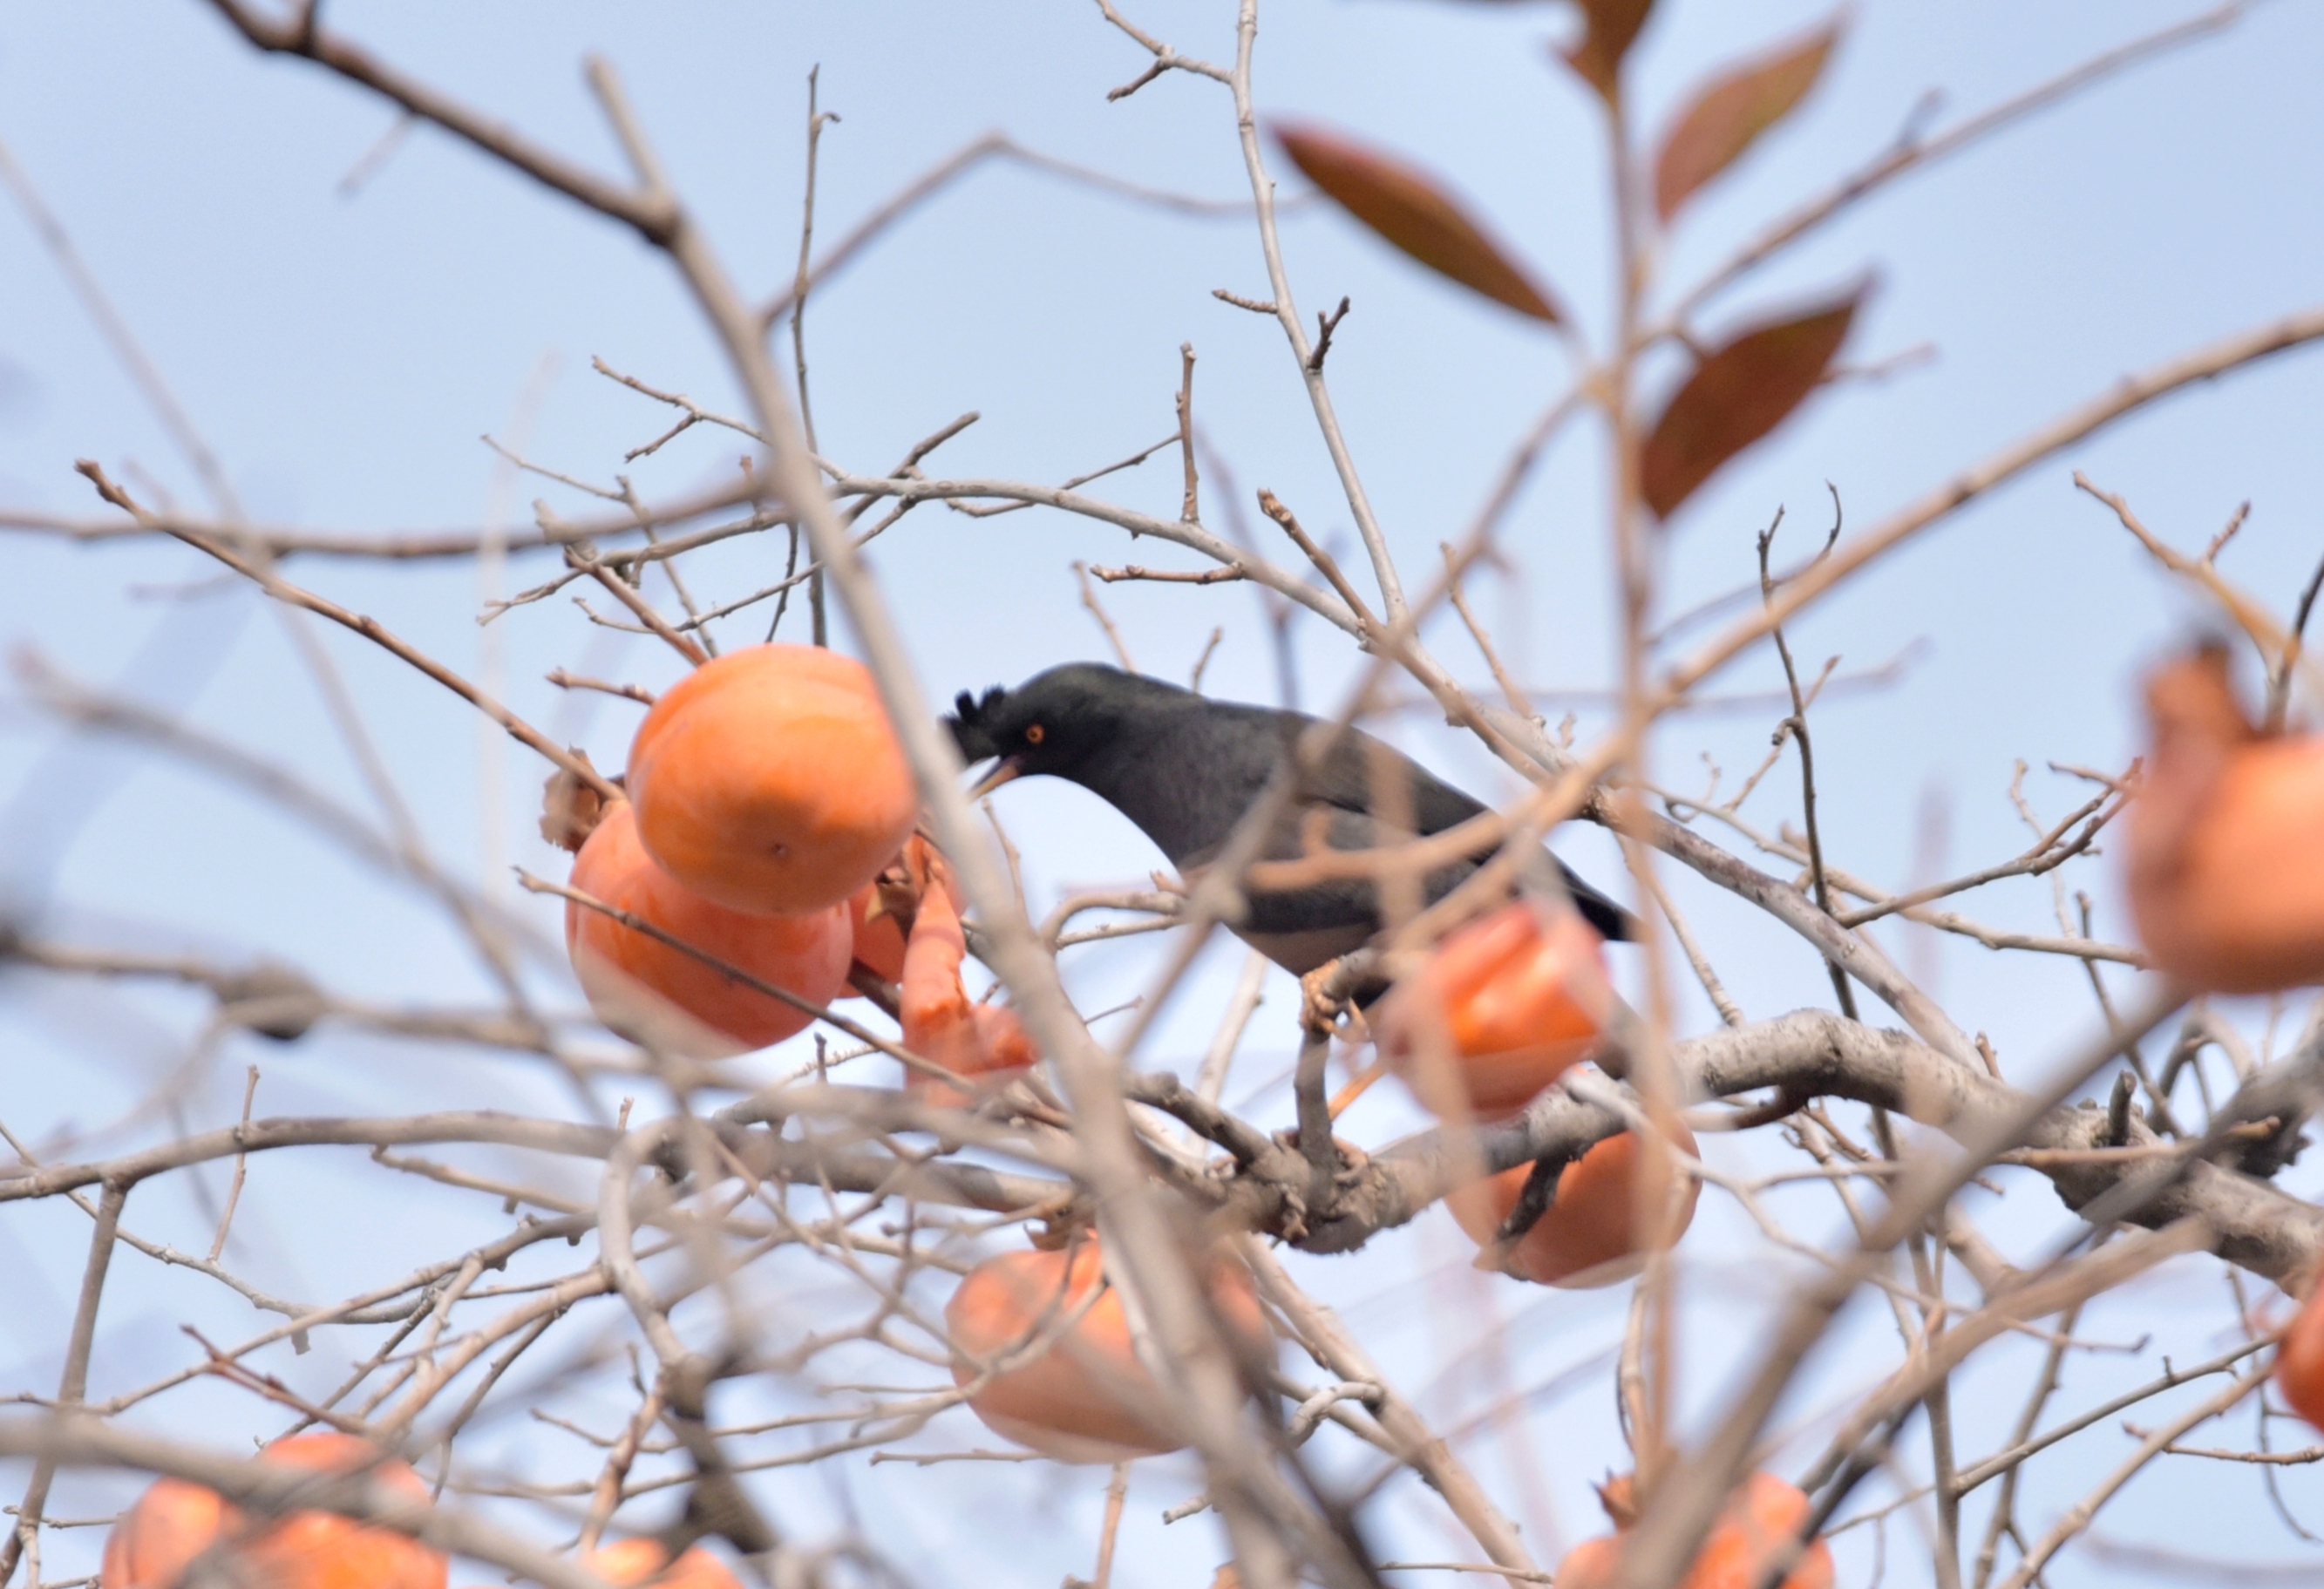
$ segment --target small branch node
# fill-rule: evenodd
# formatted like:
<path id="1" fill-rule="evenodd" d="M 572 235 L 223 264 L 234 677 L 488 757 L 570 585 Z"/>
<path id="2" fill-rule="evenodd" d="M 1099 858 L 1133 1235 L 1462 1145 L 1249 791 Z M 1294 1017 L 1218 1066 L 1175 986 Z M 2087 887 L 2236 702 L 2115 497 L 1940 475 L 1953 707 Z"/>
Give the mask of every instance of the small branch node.
<path id="1" fill-rule="evenodd" d="M 1319 339 L 1305 363 L 1309 372 L 1320 374 L 1331 347 L 1334 331 L 1351 308 L 1350 298 L 1343 296 L 1335 309 L 1328 314 L 1317 310 Z"/>
<path id="2" fill-rule="evenodd" d="M 1278 306 L 1275 301 L 1256 300 L 1240 295 L 1225 289 L 1213 289 L 1213 296 L 1224 302 L 1254 313 L 1272 317 L 1280 314 Z"/>

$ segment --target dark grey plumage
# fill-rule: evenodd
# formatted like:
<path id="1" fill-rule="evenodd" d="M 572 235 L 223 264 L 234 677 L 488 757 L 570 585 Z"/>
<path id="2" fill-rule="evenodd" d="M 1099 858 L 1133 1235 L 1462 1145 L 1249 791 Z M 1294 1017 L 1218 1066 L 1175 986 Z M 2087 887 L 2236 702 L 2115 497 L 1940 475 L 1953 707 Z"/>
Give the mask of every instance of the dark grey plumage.
<path id="1" fill-rule="evenodd" d="M 1074 663 L 1044 671 L 1014 689 L 994 688 L 979 699 L 964 691 L 945 725 L 968 762 L 1000 758 L 1008 776 L 1046 774 L 1077 783 L 1108 801 L 1146 833 L 1183 873 L 1211 861 L 1314 718 L 1297 713 L 1210 699 L 1169 684 L 1094 663 Z M 1320 826 L 1324 843 L 1335 850 L 1368 849 L 1384 842 L 1382 768 L 1402 776 L 1412 831 L 1427 836 L 1453 827 L 1487 808 L 1375 737 L 1351 729 L 1301 788 L 1291 813 L 1269 836 L 1264 856 L 1286 860 L 1303 855 L 1303 836 Z M 1305 973 L 1364 944 L 1381 925 L 1376 892 L 1366 880 L 1336 880 L 1290 891 L 1253 893 L 1239 935 L 1294 973 Z M 1629 937 L 1628 913 L 1558 863 L 1565 885 L 1583 915 L 1609 938 Z M 1474 872 L 1480 859 L 1464 859 L 1440 868 L 1425 878 L 1425 898 L 1438 900 Z"/>

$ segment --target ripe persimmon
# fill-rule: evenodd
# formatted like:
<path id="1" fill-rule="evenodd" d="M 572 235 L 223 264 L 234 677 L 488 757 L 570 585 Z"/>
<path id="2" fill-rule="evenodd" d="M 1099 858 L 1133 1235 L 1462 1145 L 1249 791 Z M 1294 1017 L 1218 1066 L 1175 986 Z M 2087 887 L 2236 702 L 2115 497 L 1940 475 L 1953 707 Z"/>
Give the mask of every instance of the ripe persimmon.
<path id="1" fill-rule="evenodd" d="M 1621 1547 L 1620 1535 L 1609 1534 L 1585 1538 L 1568 1550 L 1559 1563 L 1552 1583 L 1572 1589 L 1590 1589 L 1612 1583 Z"/>
<path id="2" fill-rule="evenodd" d="M 980 1091 L 996 1088 L 1036 1064 L 1039 1057 L 1014 1012 L 1003 1006 L 969 1002 L 959 971 L 966 952 L 964 934 L 949 892 L 944 886 L 929 886 L 919 901 L 904 961 L 899 1018 L 906 1048 L 967 1079 Z M 906 1069 L 905 1089 L 940 1107 L 961 1107 L 974 1100 L 964 1089 L 917 1069 Z"/>
<path id="3" fill-rule="evenodd" d="M 1616 1004 L 1603 960 L 1600 936 L 1571 907 L 1545 908 L 1519 900 L 1462 927 L 1440 942 L 1424 968 L 1390 993 L 1377 1026 L 1382 1059 L 1411 1087 L 1417 1101 L 1441 1116 L 1461 1112 L 1490 1120 L 1515 1113 L 1595 1045 Z"/>
<path id="4" fill-rule="evenodd" d="M 2312 1284 L 2306 1298 L 2280 1344 L 2274 1367 L 2274 1378 L 2286 1403 L 2312 1425 L 2324 1429 L 2324 1284 Z"/>
<path id="5" fill-rule="evenodd" d="M 216 1491 L 185 1481 L 167 1477 L 155 1481 L 115 1522 L 106 1540 L 102 1565 L 103 1582 L 115 1589 L 163 1589 L 176 1583 L 188 1565 L 214 1541 L 238 1515 Z"/>
<path id="6" fill-rule="evenodd" d="M 690 1547 L 671 1564 L 667 1547 L 653 1538 L 641 1537 L 624 1539 L 591 1552 L 581 1557 L 581 1564 L 619 1589 L 742 1589 L 738 1578 L 717 1557 L 699 1546 Z"/>
<path id="7" fill-rule="evenodd" d="M 1783 1552 L 1788 1551 L 1810 1510 L 1808 1499 L 1799 1489 L 1767 1473 L 1753 1472 L 1729 1501 L 1681 1584 L 1681 1589 L 1757 1589 Z M 1630 1524 L 1627 1481 L 1616 1480 L 1603 1492 L 1619 1533 L 1583 1540 L 1566 1554 L 1554 1575 L 1557 1589 L 1600 1589 L 1612 1583 L 1624 1534 Z M 1834 1571 L 1829 1546 L 1820 1538 L 1808 1542 L 1782 1582 L 1782 1589 L 1833 1589 Z"/>
<path id="8" fill-rule="evenodd" d="M 632 743 L 626 782 L 645 849 L 678 881 L 733 910 L 801 913 L 843 903 L 873 879 L 910 835 L 919 810 L 916 789 L 899 744 L 866 669 L 852 660 L 818 647 L 769 643 L 733 651 L 702 665 L 656 700 Z"/>
<path id="9" fill-rule="evenodd" d="M 722 1057 L 764 1046 L 804 1030 L 812 1016 L 735 980 L 716 967 L 596 910 L 568 901 L 565 924 L 569 957 L 593 1008 L 607 1025 L 656 1047 L 700 1058 Z M 655 864 L 639 841 L 632 804 L 621 801 L 609 808 L 575 860 L 572 887 L 637 917 L 730 965 L 818 1004 L 826 1004 L 844 984 L 853 939 L 844 903 L 798 915 L 759 915 L 730 910 L 684 887 Z"/>
<path id="10" fill-rule="evenodd" d="M 1638 1181 L 1644 1156 L 1635 1132 L 1624 1132 L 1602 1140 L 1561 1169 L 1550 1206 L 1503 1258 L 1502 1270 L 1522 1280 L 1574 1289 L 1609 1285 L 1636 1274 L 1646 1263 Z M 1496 1232 L 1517 1206 L 1533 1166 L 1525 1163 L 1451 1194 L 1446 1202 L 1462 1230 L 1481 1247 L 1489 1247 Z M 1664 1245 L 1674 1244 L 1691 1223 L 1700 1192 L 1700 1182 L 1674 1165 L 1665 1190 L 1671 1201 L 1663 1229 Z M 1674 1146 L 1692 1157 L 1698 1145 L 1683 1122 L 1674 1122 Z"/>
<path id="11" fill-rule="evenodd" d="M 104 1553 L 103 1575 L 108 1589 L 171 1589 L 195 1558 L 215 1547 L 228 1554 L 235 1578 L 258 1589 L 446 1589 L 447 1558 L 408 1536 L 322 1511 L 299 1511 L 272 1521 L 246 1514 L 206 1487 L 166 1477 L 154 1484 L 115 1522 Z M 353 1474 L 364 1473 L 425 1502 L 429 1488 L 406 1464 L 383 1458 L 371 1444 L 349 1435 L 322 1432 L 278 1440 L 260 1454 L 261 1461 Z"/>
<path id="12" fill-rule="evenodd" d="M 993 1432 L 1062 1462 L 1110 1463 L 1179 1449 L 1184 1443 L 1158 1417 L 1163 1391 L 1137 1356 L 1121 1298 L 1105 1281 L 1096 1238 L 1084 1236 L 1056 1252 L 1030 1249 L 997 1255 L 976 1265 L 961 1281 L 945 1312 L 955 1355 L 954 1380 L 963 1387 L 976 1383 L 984 1372 L 1046 1340 L 1051 1343 L 1032 1361 L 1001 1370 L 967 1399 L 971 1409 Z M 1218 1316 L 1242 1350 L 1263 1352 L 1269 1338 L 1250 1277 L 1239 1262 L 1222 1257 L 1210 1271 L 1208 1293 Z"/>
<path id="13" fill-rule="evenodd" d="M 2145 687 L 2152 742 L 2141 782 L 2126 810 L 2128 895 L 2138 936 L 2158 968 L 2191 990 L 2232 993 L 2272 991 L 2324 981 L 2324 735 L 2264 735 L 2255 728 L 2234 693 L 2224 649 L 2207 647 L 2158 669 Z"/>

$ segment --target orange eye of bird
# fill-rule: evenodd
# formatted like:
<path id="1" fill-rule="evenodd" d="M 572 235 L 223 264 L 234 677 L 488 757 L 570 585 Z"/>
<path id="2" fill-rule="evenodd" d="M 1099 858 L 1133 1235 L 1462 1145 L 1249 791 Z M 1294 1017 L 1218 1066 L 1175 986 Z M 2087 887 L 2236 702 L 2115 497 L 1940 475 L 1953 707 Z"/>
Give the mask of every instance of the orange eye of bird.
<path id="1" fill-rule="evenodd" d="M 1028 744 L 1038 745 L 1046 739 L 1046 731 L 1043 725 L 1038 723 L 1028 726 L 1023 736 Z"/>

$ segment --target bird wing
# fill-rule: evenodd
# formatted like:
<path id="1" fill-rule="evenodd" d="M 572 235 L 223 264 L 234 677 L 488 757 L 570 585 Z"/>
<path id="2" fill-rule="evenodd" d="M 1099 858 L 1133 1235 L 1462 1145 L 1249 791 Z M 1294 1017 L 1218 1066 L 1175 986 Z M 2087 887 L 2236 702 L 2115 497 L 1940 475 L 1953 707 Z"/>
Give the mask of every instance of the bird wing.
<path id="1" fill-rule="evenodd" d="M 1437 778 L 1419 763 L 1371 735 L 1352 729 L 1343 734 L 1301 791 L 1307 800 L 1334 808 L 1329 825 L 1331 848 L 1355 849 L 1386 842 L 1387 817 L 1395 811 L 1396 796 L 1384 786 L 1389 777 L 1402 777 L 1412 830 L 1424 836 L 1443 832 L 1487 810 L 1483 803 Z M 1633 922 L 1626 910 L 1558 860 L 1559 872 L 1578 910 L 1607 938 L 1619 939 L 1633 938 Z M 1431 875 L 1426 892 L 1433 901 L 1465 876 L 1469 865 L 1457 863 Z"/>
<path id="2" fill-rule="evenodd" d="M 1420 835 L 1435 834 L 1474 817 L 1487 808 L 1480 801 L 1440 780 L 1416 761 L 1369 734 L 1351 729 L 1342 735 L 1303 789 L 1303 795 L 1347 811 L 1388 818 L 1400 802 L 1407 806 L 1410 828 Z M 1402 780 L 1401 802 L 1389 780 Z"/>

